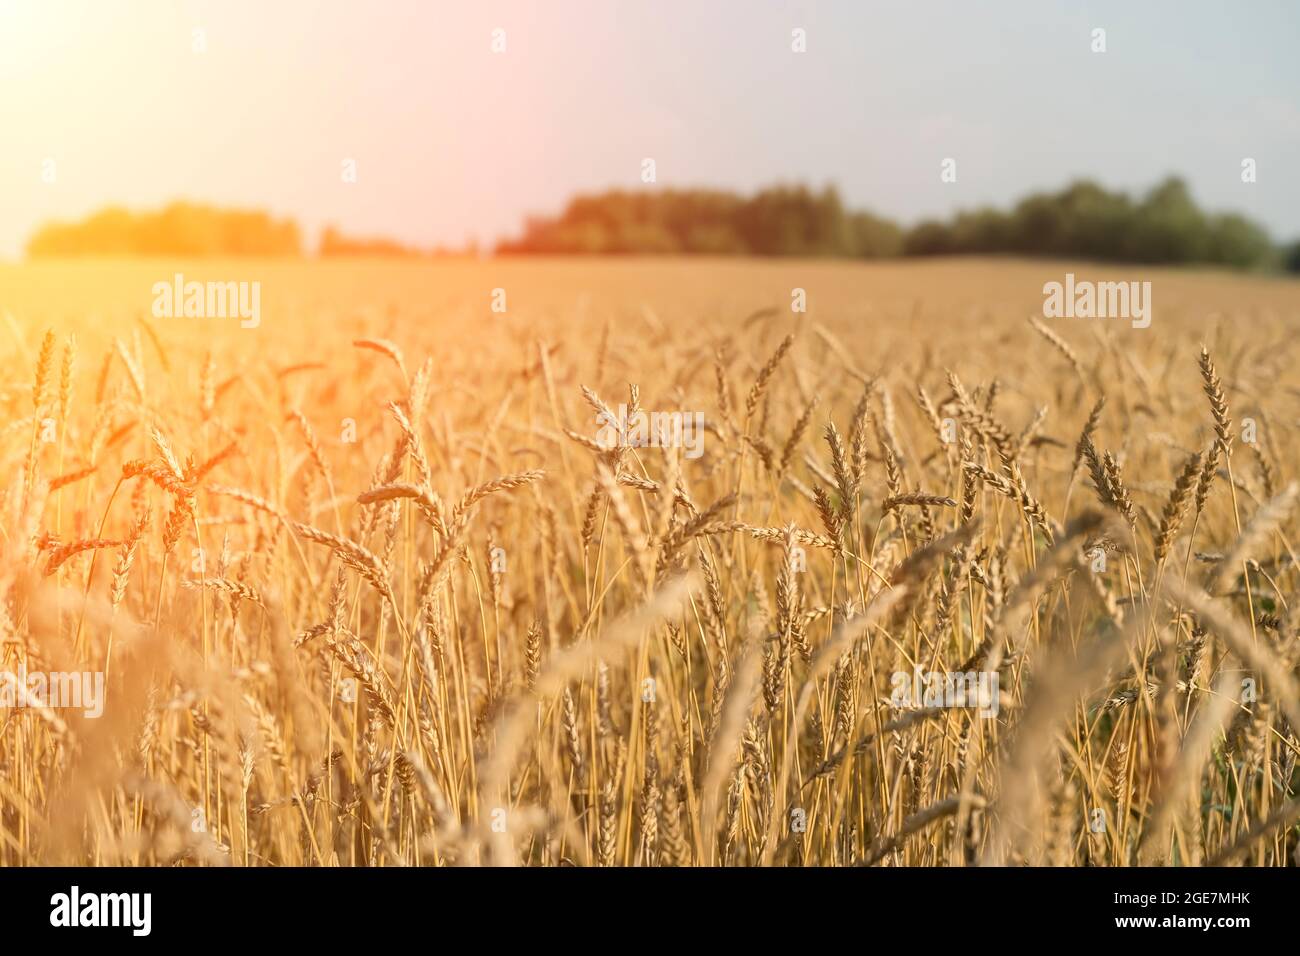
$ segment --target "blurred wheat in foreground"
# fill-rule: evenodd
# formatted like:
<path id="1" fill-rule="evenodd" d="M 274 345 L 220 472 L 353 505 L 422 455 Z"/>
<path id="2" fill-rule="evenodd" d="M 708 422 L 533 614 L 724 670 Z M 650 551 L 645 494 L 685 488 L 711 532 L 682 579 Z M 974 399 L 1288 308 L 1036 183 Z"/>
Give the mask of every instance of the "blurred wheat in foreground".
<path id="1" fill-rule="evenodd" d="M 138 324 L 93 353 L 66 334 L 31 332 L 7 373 L 0 622 L 4 671 L 106 671 L 104 716 L 32 705 L 0 711 L 0 863 L 279 865 L 968 865 L 1289 864 L 1296 845 L 1297 668 L 1294 451 L 1273 385 L 1290 369 L 1284 348 L 1265 337 L 1126 337 L 1030 320 L 1018 342 L 943 364 L 847 347 L 817 321 L 791 328 L 760 314 L 733 335 L 657 337 L 636 319 L 611 322 L 587 355 L 543 341 L 477 343 L 498 358 L 473 364 L 396 326 L 305 360 L 270 351 L 242 361 L 171 346 L 162 330 Z M 678 447 L 603 446 L 595 423 L 618 407 L 705 413 L 704 456 L 688 461 Z M 896 674 L 997 674 L 997 713 L 890 699 Z"/>

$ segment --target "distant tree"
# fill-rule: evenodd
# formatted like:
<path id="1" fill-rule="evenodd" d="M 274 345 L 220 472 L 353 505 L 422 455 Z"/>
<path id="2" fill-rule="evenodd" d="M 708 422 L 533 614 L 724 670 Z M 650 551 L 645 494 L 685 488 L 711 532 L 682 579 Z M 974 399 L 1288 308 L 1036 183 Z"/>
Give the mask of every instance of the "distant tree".
<path id="1" fill-rule="evenodd" d="M 1209 219 L 1209 256 L 1211 261 L 1237 268 L 1256 268 L 1275 265 L 1282 255 L 1274 246 L 1267 232 L 1257 225 L 1237 214 L 1220 214 Z"/>
<path id="2" fill-rule="evenodd" d="M 705 222 L 687 227 L 683 250 L 690 253 L 709 255 L 731 255 L 744 254 L 747 249 L 742 239 L 727 222 Z"/>
<path id="3" fill-rule="evenodd" d="M 157 212 L 135 213 L 116 207 L 104 209 L 77 223 L 47 225 L 35 233 L 27 245 L 28 256 L 52 256 L 111 255 L 203 257 L 208 256 L 297 256 L 302 253 L 298 226 L 290 220 L 275 220 L 262 210 L 223 210 L 210 206 L 177 202 Z"/>
<path id="4" fill-rule="evenodd" d="M 890 221 L 865 212 L 859 212 L 848 215 L 846 224 L 849 236 L 849 247 L 851 255 L 867 258 L 885 258 L 902 254 L 904 236 L 903 231 L 898 225 Z"/>
<path id="5" fill-rule="evenodd" d="M 885 257 L 899 255 L 1014 254 L 1160 263 L 1209 262 L 1245 269 L 1275 265 L 1278 255 L 1262 228 L 1237 215 L 1207 216 L 1197 208 L 1183 180 L 1170 177 L 1137 201 L 1087 180 L 1079 180 L 1058 191 L 1028 195 L 1007 212 L 989 208 L 960 212 L 948 221 L 928 220 L 908 230 L 870 213 L 849 211 L 833 187 L 815 191 L 803 185 L 774 185 L 747 198 L 715 190 L 618 191 L 575 197 L 557 218 L 529 218 L 521 238 L 497 246 L 502 253 L 704 254 L 725 255 Z"/>
<path id="6" fill-rule="evenodd" d="M 1013 223 L 1006 214 L 991 208 L 986 208 L 977 211 L 958 214 L 951 225 L 947 227 L 953 251 L 975 254 L 1006 252 L 1012 249 Z"/>
<path id="7" fill-rule="evenodd" d="M 929 219 L 907 230 L 870 212 L 848 210 L 833 186 L 817 191 L 803 185 L 776 184 L 747 197 L 720 190 L 618 190 L 574 197 L 558 216 L 527 218 L 521 237 L 497 244 L 497 253 L 641 255 L 684 254 L 880 258 L 895 256 L 1018 254 L 1153 263 L 1212 263 L 1237 268 L 1287 268 L 1300 273 L 1300 243 L 1279 250 L 1262 227 L 1237 214 L 1207 215 L 1196 206 L 1184 181 L 1170 176 L 1137 201 L 1087 180 L 1074 181 L 1061 191 L 1029 194 L 1007 212 L 989 208 L 960 212 L 947 221 Z M 224 210 L 200 204 L 174 203 L 157 212 L 135 213 L 109 206 L 77 223 L 51 223 L 34 234 L 26 247 L 30 256 L 120 255 L 183 256 L 298 256 L 302 251 L 298 225 L 257 210 Z M 348 237 L 331 225 L 321 234 L 320 255 L 408 257 L 429 254 L 390 239 Z"/>
<path id="8" fill-rule="evenodd" d="M 670 254 L 682 251 L 682 247 L 676 236 L 662 223 L 633 221 L 621 223 L 618 229 L 610 237 L 611 246 L 609 251 L 620 254 Z"/>
<path id="9" fill-rule="evenodd" d="M 1285 267 L 1289 272 L 1300 273 L 1300 239 L 1285 249 L 1282 254 Z"/>
<path id="10" fill-rule="evenodd" d="M 1206 218 L 1196 206 L 1184 181 L 1176 177 L 1170 177 L 1152 189 L 1138 206 L 1125 238 L 1123 258 L 1136 262 L 1169 263 L 1203 262 L 1209 260 L 1210 236 Z"/>
<path id="11" fill-rule="evenodd" d="M 1020 201 L 1013 210 L 1008 235 L 1008 250 L 1031 255 L 1058 255 L 1066 250 L 1066 229 L 1060 207 L 1053 196 L 1045 194 L 1034 194 Z"/>
<path id="12" fill-rule="evenodd" d="M 1238 268 L 1260 268 L 1274 265 L 1278 257 L 1265 230 L 1239 215 L 1207 216 L 1196 207 L 1184 182 L 1174 177 L 1159 184 L 1136 204 L 1122 193 L 1111 192 L 1088 180 L 1077 181 L 1059 192 L 1032 194 L 1019 201 L 1008 215 L 992 209 L 958 213 L 948 224 L 929 220 L 911 229 L 904 242 L 904 255 L 1016 253 L 1022 255 L 1072 257 L 1101 260 L 1161 263 L 1219 263 Z"/>
<path id="13" fill-rule="evenodd" d="M 804 186 L 777 186 L 761 191 L 739 208 L 735 216 L 736 228 L 742 241 L 750 251 L 762 255 L 793 256 L 810 256 L 847 255 L 851 253 L 850 231 L 842 204 L 836 191 L 830 187 L 817 196 Z"/>
<path id="14" fill-rule="evenodd" d="M 1091 181 L 1078 181 L 1068 187 L 1056 197 L 1061 214 L 1059 245 L 1053 252 L 1081 256 L 1093 259 L 1111 259 L 1119 257 L 1126 231 L 1131 227 L 1134 214 L 1131 201 L 1123 194 L 1109 192 Z"/>
<path id="15" fill-rule="evenodd" d="M 864 213 L 849 214 L 833 187 L 815 192 L 803 186 L 773 186 L 747 198 L 716 190 L 667 190 L 653 193 L 620 191 L 574 198 L 557 218 L 529 218 L 521 238 L 499 244 L 502 253 L 657 253 L 751 254 L 781 256 L 874 256 L 895 254 L 901 246 L 901 234 L 895 225 Z"/>
<path id="16" fill-rule="evenodd" d="M 951 230 L 946 224 L 935 220 L 927 220 L 920 223 L 908 232 L 904 241 L 903 254 L 910 256 L 952 255 L 958 251 Z"/>

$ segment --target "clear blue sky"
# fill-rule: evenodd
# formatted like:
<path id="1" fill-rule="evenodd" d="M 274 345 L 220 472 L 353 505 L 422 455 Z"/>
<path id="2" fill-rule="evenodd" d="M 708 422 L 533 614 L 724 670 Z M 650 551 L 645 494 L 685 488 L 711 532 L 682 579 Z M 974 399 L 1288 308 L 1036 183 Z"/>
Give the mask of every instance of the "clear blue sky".
<path id="1" fill-rule="evenodd" d="M 49 218 L 77 218 L 110 202 L 151 208 L 176 197 L 264 207 L 300 219 L 311 237 L 327 221 L 355 234 L 383 234 L 422 244 L 493 238 L 517 230 L 526 214 L 555 212 L 574 192 L 614 186 L 638 188 L 641 158 L 655 157 L 660 185 L 724 187 L 747 191 L 779 180 L 838 185 L 847 202 L 908 222 L 983 204 L 1004 205 L 1025 193 L 1087 175 L 1113 187 L 1142 190 L 1172 171 L 1185 177 L 1202 206 L 1247 213 L 1283 239 L 1300 238 L 1300 2 L 1009 0 L 998 3 L 729 0 L 466 2 L 191 0 L 0 0 L 0 256 L 16 256 L 33 229 Z M 958 182 L 941 184 L 938 165 L 945 156 L 958 160 Z M 1258 183 L 1240 182 L 1242 157 L 1258 161 Z M 807 53 L 791 53 L 791 29 L 807 30 Z M 357 159 L 358 183 L 341 183 L 340 163 Z M 1107 53 L 1091 53 L 1091 30 L 1106 29 Z M 506 30 L 506 53 L 490 52 L 492 28 Z M 41 182 L 42 161 L 56 159 L 57 181 Z M 193 29 L 205 30 L 206 51 L 193 51 Z"/>

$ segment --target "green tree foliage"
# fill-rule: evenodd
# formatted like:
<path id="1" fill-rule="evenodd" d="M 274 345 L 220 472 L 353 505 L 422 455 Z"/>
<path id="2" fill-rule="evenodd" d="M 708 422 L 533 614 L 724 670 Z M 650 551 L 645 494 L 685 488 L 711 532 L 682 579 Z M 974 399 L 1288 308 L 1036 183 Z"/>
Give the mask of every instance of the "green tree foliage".
<path id="1" fill-rule="evenodd" d="M 1077 181 L 1059 192 L 1033 194 L 1020 201 L 1008 214 L 990 209 L 960 213 L 950 222 L 926 221 L 909 230 L 904 243 L 905 255 L 988 254 L 1004 253 L 1160 264 L 1198 263 L 1243 268 L 1263 268 L 1276 266 L 1279 256 L 1267 233 L 1256 224 L 1237 214 L 1207 215 L 1196 206 L 1184 182 L 1171 176 L 1135 202 L 1123 193 L 1111 192 L 1088 180 Z"/>
<path id="2" fill-rule="evenodd" d="M 704 190 L 668 190 L 657 192 L 616 191 L 575 198 L 558 218 L 530 218 L 520 239 L 499 244 L 498 252 L 558 254 L 579 253 L 632 254 L 682 253 L 727 255 L 744 254 L 771 256 L 891 256 L 902 250 L 902 232 L 896 225 L 866 213 L 849 212 L 833 187 L 816 192 L 804 186 L 774 186 L 746 199 L 727 192 Z"/>
<path id="3" fill-rule="evenodd" d="M 1275 248 L 1267 232 L 1251 221 L 1237 214 L 1223 214 L 1212 217 L 1210 221 L 1210 260 L 1239 268 L 1249 268 L 1263 266 L 1276 266 L 1282 258 L 1283 252 Z"/>
<path id="4" fill-rule="evenodd" d="M 730 193 L 704 190 L 616 191 L 575 198 L 558 217 L 529 219 L 521 239 L 500 244 L 498 252 L 560 254 L 583 253 L 624 254 L 688 253 L 860 257 L 1009 254 L 1168 264 L 1203 263 L 1242 268 L 1272 267 L 1282 258 L 1263 229 L 1237 214 L 1207 215 L 1196 206 L 1183 180 L 1170 177 L 1136 200 L 1087 180 L 1078 180 L 1060 191 L 1031 194 L 1008 211 L 986 208 L 960 213 L 948 221 L 926 220 L 907 230 L 869 213 L 846 209 L 834 188 L 815 191 L 803 186 L 773 186 L 747 198 Z"/>
<path id="5" fill-rule="evenodd" d="M 1300 273 L 1300 241 L 1296 241 L 1281 252 L 1285 267 L 1289 272 Z"/>
<path id="6" fill-rule="evenodd" d="M 1249 269 L 1282 267 L 1300 273 L 1300 244 L 1278 249 L 1260 226 L 1237 214 L 1207 214 L 1197 207 L 1183 181 L 1171 176 L 1136 200 L 1087 180 L 1076 181 L 1060 191 L 1029 194 L 1008 211 L 986 208 L 960 212 L 947 221 L 929 219 L 907 229 L 868 212 L 847 209 L 834 187 L 815 190 L 803 185 L 775 185 L 748 197 L 721 190 L 612 191 L 575 197 L 558 217 L 529 218 L 520 238 L 498 244 L 499 253 L 652 255 L 669 254 L 879 258 L 909 256 L 1006 254 L 1165 264 L 1194 263 Z M 47 224 L 28 243 L 29 256 L 300 256 L 300 229 L 290 220 L 273 220 L 265 211 L 229 210 L 189 203 L 175 203 L 158 212 L 134 213 L 113 206 L 74 224 Z M 353 239 L 328 226 L 322 234 L 320 255 L 408 257 L 427 254 L 389 239 Z M 456 253 L 437 249 L 433 254 L 473 254 L 473 248 Z"/>

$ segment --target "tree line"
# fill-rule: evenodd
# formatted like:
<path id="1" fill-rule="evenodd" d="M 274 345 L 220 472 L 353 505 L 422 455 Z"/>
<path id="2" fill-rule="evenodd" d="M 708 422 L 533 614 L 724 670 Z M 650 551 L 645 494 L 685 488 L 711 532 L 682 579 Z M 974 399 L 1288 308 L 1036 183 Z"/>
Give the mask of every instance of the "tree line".
<path id="1" fill-rule="evenodd" d="M 691 254 L 881 258 L 909 256 L 1008 254 L 1164 264 L 1196 263 L 1251 269 L 1286 267 L 1300 272 L 1300 243 L 1279 248 L 1262 227 L 1240 215 L 1208 213 L 1198 208 L 1183 180 L 1171 176 L 1137 199 L 1082 179 L 1059 191 L 1030 194 L 1008 210 L 985 208 L 960 213 L 946 220 L 929 219 L 909 228 L 870 213 L 847 208 L 833 187 L 816 191 L 804 186 L 774 186 L 748 197 L 717 190 L 614 191 L 574 198 L 557 217 L 528 219 L 521 237 L 501 243 L 497 251 L 506 254 Z"/>
<path id="2" fill-rule="evenodd" d="M 1030 194 L 1008 210 L 981 208 L 907 227 L 871 213 L 847 208 L 834 187 L 815 190 L 802 185 L 776 185 L 746 196 L 723 190 L 612 191 L 574 197 L 557 217 L 529 217 L 520 236 L 497 244 L 497 254 L 628 255 L 750 255 L 879 259 L 906 256 L 1010 254 L 1158 264 L 1208 264 L 1244 269 L 1285 269 L 1300 273 L 1300 242 L 1279 247 L 1261 226 L 1238 214 L 1201 211 L 1182 180 L 1172 176 L 1136 198 L 1081 179 L 1058 191 Z M 134 256 L 302 256 L 303 248 L 299 225 L 258 210 L 227 209 L 178 201 L 157 212 L 135 213 L 113 206 L 76 223 L 52 223 L 39 230 L 26 246 L 29 256 L 121 255 Z M 424 251 L 387 239 L 355 239 L 326 226 L 317 252 L 322 256 L 419 257 L 476 254 L 477 249 Z"/>
<path id="3" fill-rule="evenodd" d="M 38 230 L 27 243 L 27 254 L 33 257 L 82 255 L 196 257 L 233 256 L 298 256 L 303 254 L 299 226 L 290 219 L 276 220 L 265 211 L 229 209 L 177 201 L 156 212 L 135 213 L 119 207 L 108 207 L 76 223 L 51 223 Z"/>

